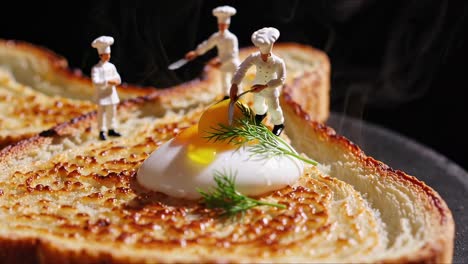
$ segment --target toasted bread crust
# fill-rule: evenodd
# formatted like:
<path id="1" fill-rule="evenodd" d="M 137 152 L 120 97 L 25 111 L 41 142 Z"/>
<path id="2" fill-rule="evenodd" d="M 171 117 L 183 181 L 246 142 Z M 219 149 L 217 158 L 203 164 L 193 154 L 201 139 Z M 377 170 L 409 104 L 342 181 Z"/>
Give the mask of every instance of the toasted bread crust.
<path id="1" fill-rule="evenodd" d="M 302 107 L 298 102 L 293 100 L 290 91 L 299 86 L 308 86 L 307 78 L 303 79 L 299 78 L 293 83 L 291 88 L 285 86 L 285 91 L 281 101 L 286 107 L 287 116 L 296 118 L 301 123 L 306 122 L 308 128 L 314 131 L 314 136 L 326 142 L 329 146 L 337 147 L 345 153 L 350 153 L 364 167 L 377 172 L 380 177 L 384 178 L 388 178 L 392 181 L 396 181 L 406 185 L 410 185 L 416 192 L 420 193 L 429 199 L 432 224 L 437 227 L 436 235 L 432 241 L 425 244 L 416 254 L 395 258 L 389 258 L 381 261 L 385 263 L 451 263 L 453 256 L 454 236 L 455 228 L 452 213 L 445 202 L 436 191 L 415 177 L 409 175 L 402 171 L 393 169 L 384 163 L 366 155 L 358 146 L 343 136 L 339 135 L 331 128 L 321 123 L 311 120 L 310 116 Z M 299 152 L 302 149 L 298 148 Z"/>
<path id="2" fill-rule="evenodd" d="M 333 144 L 340 147 L 345 150 L 350 152 L 359 159 L 362 164 L 365 164 L 369 167 L 377 169 L 380 174 L 386 177 L 391 177 L 396 180 L 411 184 L 424 191 L 426 196 L 430 197 L 435 207 L 438 209 L 440 217 L 440 224 L 445 224 L 452 219 L 451 213 L 444 201 L 433 189 L 413 176 L 411 176 L 402 171 L 393 169 L 384 163 L 366 155 L 358 146 L 345 137 L 336 133 L 332 128 L 327 126 L 322 123 L 314 121 L 298 102 L 293 100 L 291 93 L 295 90 L 294 88 L 307 85 L 308 82 L 307 75 L 303 78 L 297 79 L 293 85 L 285 87 L 284 94 L 282 98 L 283 103 L 287 106 L 288 110 L 294 112 L 299 118 L 308 122 L 308 126 L 314 130 L 320 135 L 322 135 Z"/>

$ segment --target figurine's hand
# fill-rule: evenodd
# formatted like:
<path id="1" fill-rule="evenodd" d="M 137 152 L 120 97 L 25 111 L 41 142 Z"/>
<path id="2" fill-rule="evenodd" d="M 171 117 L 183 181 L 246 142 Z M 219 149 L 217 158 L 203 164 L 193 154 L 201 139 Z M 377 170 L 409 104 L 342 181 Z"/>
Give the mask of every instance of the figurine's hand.
<path id="1" fill-rule="evenodd" d="M 233 100 L 237 100 L 238 86 L 237 84 L 232 84 L 232 85 L 230 89 L 230 99 Z"/>
<path id="2" fill-rule="evenodd" d="M 257 93 L 263 90 L 268 87 L 267 85 L 263 85 L 257 84 L 258 85 L 254 85 L 251 87 L 251 91 L 255 93 Z"/>
<path id="3" fill-rule="evenodd" d="M 219 68 L 221 65 L 222 64 L 219 58 L 216 58 L 214 59 L 208 64 L 216 68 Z"/>
<path id="4" fill-rule="evenodd" d="M 121 83 L 117 80 L 110 80 L 109 79 L 108 84 L 113 85 L 118 85 Z"/>
<path id="5" fill-rule="evenodd" d="M 193 60 L 194 59 L 198 56 L 196 52 L 194 51 L 189 51 L 187 54 L 186 52 L 185 59 L 189 60 Z"/>

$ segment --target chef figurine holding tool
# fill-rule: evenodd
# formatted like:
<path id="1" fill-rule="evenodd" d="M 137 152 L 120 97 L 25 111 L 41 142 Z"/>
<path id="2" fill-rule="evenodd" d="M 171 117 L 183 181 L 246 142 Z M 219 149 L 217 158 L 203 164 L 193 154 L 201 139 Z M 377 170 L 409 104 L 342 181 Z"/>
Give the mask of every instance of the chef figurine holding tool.
<path id="1" fill-rule="evenodd" d="M 238 51 L 238 40 L 236 36 L 228 30 L 231 16 L 236 15 L 236 9 L 230 6 L 220 6 L 212 10 L 213 15 L 217 17 L 219 31 L 211 35 L 209 39 L 199 44 L 195 50 L 186 53 L 185 58 L 174 63 L 169 66 L 169 69 L 177 69 L 187 62 L 196 58 L 197 56 L 202 55 L 215 46 L 217 47 L 218 52 L 218 56 L 214 65 L 218 67 L 221 71 L 222 89 L 226 99 L 228 98 L 231 79 L 239 64 Z"/>
<path id="2" fill-rule="evenodd" d="M 111 52 L 110 47 L 114 42 L 114 38 L 107 36 L 102 36 L 97 38 L 92 42 L 91 46 L 97 49 L 100 59 L 99 63 L 93 67 L 91 73 L 92 81 L 96 89 L 96 99 L 98 106 L 98 127 L 100 128 L 99 139 L 102 140 L 106 140 L 105 132 L 109 128 L 107 132 L 108 136 L 118 137 L 122 135 L 115 131 L 117 123 L 116 118 L 116 107 L 120 100 L 115 87 L 121 83 L 121 79 L 114 65 L 109 62 Z"/>
<path id="3" fill-rule="evenodd" d="M 252 34 L 251 40 L 255 46 L 259 48 L 259 52 L 253 53 L 242 62 L 233 77 L 230 92 L 231 102 L 235 102 L 243 93 L 238 96 L 239 85 L 242 81 L 247 71 L 252 65 L 256 65 L 256 75 L 251 89 L 247 92 L 254 92 L 254 102 L 253 109 L 256 114 L 255 119 L 259 125 L 266 116 L 267 110 L 271 115 L 271 121 L 274 126 L 272 131 L 275 135 L 279 136 L 284 128 L 284 119 L 282 110 L 279 101 L 280 90 L 286 79 L 286 70 L 284 60 L 272 53 L 272 49 L 273 45 L 281 33 L 276 28 L 266 27 L 257 31 Z M 229 120 L 233 119 L 230 115 Z"/>

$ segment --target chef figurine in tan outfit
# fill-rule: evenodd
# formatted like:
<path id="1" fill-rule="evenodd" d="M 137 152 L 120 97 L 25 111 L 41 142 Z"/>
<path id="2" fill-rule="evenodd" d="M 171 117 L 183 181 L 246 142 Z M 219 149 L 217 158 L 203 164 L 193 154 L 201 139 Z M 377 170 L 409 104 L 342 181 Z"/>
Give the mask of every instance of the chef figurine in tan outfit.
<path id="1" fill-rule="evenodd" d="M 282 110 L 279 101 L 279 97 L 281 90 L 286 78 L 286 70 L 284 61 L 279 57 L 272 53 L 272 49 L 273 45 L 281 33 L 276 28 L 266 27 L 257 31 L 252 34 L 251 40 L 255 46 L 259 48 L 258 52 L 253 53 L 242 62 L 233 77 L 230 92 L 231 100 L 236 100 L 239 90 L 239 86 L 249 68 L 254 65 L 256 66 L 256 75 L 253 83 L 252 90 L 254 93 L 254 102 L 253 109 L 256 114 L 255 118 L 258 125 L 266 116 L 268 111 L 271 116 L 271 121 L 274 126 L 272 131 L 275 135 L 279 136 L 284 128 L 284 119 Z"/>
<path id="2" fill-rule="evenodd" d="M 228 30 L 231 16 L 236 15 L 236 9 L 229 6 L 221 6 L 213 9 L 213 15 L 217 17 L 219 31 L 211 35 L 209 39 L 199 44 L 195 50 L 189 52 L 184 56 L 188 60 L 194 60 L 197 56 L 202 55 L 215 46 L 217 47 L 218 55 L 215 66 L 218 66 L 221 72 L 222 87 L 225 98 L 228 98 L 231 79 L 239 64 L 238 51 L 238 40 L 236 36 Z"/>
<path id="3" fill-rule="evenodd" d="M 97 49 L 100 59 L 99 63 L 93 67 L 91 73 L 92 81 L 96 90 L 96 99 L 98 106 L 98 127 L 100 128 L 99 139 L 102 140 L 106 140 L 105 132 L 107 131 L 108 136 L 118 137 L 122 135 L 115 130 L 117 125 L 116 116 L 116 107 L 120 100 L 116 90 L 115 86 L 121 84 L 121 79 L 114 65 L 109 62 L 111 52 L 110 47 L 114 42 L 114 38 L 107 36 L 102 36 L 97 38 L 92 42 L 91 46 Z"/>

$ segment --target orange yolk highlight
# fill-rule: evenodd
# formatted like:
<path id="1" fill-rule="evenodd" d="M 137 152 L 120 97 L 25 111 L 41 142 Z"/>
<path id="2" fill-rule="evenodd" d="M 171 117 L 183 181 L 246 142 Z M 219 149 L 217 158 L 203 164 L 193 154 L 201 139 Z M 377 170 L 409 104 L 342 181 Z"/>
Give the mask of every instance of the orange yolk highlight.
<path id="1" fill-rule="evenodd" d="M 238 147 L 233 143 L 223 142 L 211 140 L 209 142 L 206 137 L 210 135 L 209 131 L 211 131 L 216 128 L 221 124 L 228 126 L 228 109 L 230 100 L 224 100 L 207 109 L 202 115 L 199 121 L 199 123 L 186 129 L 176 136 L 174 142 L 177 144 L 187 145 L 187 156 L 190 160 L 200 164 L 206 165 L 211 163 L 215 158 L 217 153 L 235 149 Z M 234 106 L 234 120 L 242 117 L 243 115 L 238 106 Z"/>

